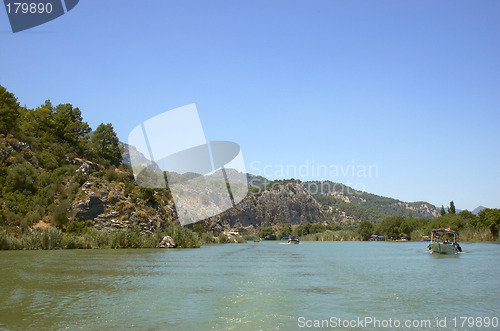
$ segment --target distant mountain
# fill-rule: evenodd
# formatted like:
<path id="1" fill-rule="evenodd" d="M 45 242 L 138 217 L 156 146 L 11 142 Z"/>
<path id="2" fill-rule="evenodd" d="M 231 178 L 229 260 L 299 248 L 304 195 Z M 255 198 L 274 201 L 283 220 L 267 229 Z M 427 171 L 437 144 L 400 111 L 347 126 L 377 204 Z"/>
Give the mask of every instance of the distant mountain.
<path id="1" fill-rule="evenodd" d="M 472 211 L 473 214 L 478 215 L 479 212 L 484 209 L 486 209 L 488 208 L 483 206 L 479 206 L 477 207 L 473 210 Z"/>
<path id="2" fill-rule="evenodd" d="M 133 158 L 137 164 L 135 165 L 148 165 L 152 162 L 151 161 L 145 157 L 142 153 L 137 150 L 135 146 L 126 144 L 127 143 L 119 142 L 123 149 L 122 152 L 122 158 L 123 158 L 122 162 L 131 165 L 131 159 Z"/>

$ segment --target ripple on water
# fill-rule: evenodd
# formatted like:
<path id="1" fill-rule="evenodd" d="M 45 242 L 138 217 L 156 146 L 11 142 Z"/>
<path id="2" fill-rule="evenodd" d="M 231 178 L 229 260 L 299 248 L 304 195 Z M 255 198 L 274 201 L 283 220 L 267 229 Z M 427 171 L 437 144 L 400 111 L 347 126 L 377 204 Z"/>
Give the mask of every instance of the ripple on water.
<path id="1" fill-rule="evenodd" d="M 13 329 L 100 329 L 107 328 L 126 329 L 136 325 L 142 329 L 207 330 L 296 329 L 298 317 L 315 318 L 373 316 L 380 318 L 434 318 L 438 316 L 492 316 L 500 312 L 500 245 L 463 243 L 465 253 L 455 256 L 428 255 L 421 243 L 404 243 L 308 242 L 301 245 L 280 245 L 276 242 L 263 242 L 258 244 L 222 245 L 190 250 L 121 250 L 1 252 L 0 267 L 4 279 L 0 288 L 0 328 Z M 440 305 L 430 305 L 437 301 Z"/>

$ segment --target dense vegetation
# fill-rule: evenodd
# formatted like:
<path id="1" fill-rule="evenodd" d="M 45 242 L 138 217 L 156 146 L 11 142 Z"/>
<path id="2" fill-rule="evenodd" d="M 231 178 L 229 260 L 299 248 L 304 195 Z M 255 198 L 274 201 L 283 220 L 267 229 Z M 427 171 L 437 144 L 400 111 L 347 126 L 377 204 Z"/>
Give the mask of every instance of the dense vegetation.
<path id="1" fill-rule="evenodd" d="M 454 230 L 459 232 L 462 241 L 488 241 L 497 240 L 500 229 L 500 209 L 482 209 L 477 216 L 466 210 L 459 213 L 455 213 L 453 200 L 448 209 L 449 213 L 445 213 L 441 216 L 433 219 L 423 218 L 415 218 L 410 215 L 406 217 L 394 216 L 387 217 L 377 224 L 370 221 L 362 221 L 358 227 L 342 227 L 336 224 L 323 225 L 318 223 L 312 224 L 308 223 L 297 226 L 292 230 L 291 224 L 285 223 L 277 231 L 272 227 L 265 227 L 258 233 L 261 238 L 269 240 L 279 239 L 292 234 L 299 235 L 301 240 L 326 241 L 369 240 L 372 235 L 384 236 L 388 240 L 406 239 L 419 241 L 429 236 L 432 229 L 449 227 Z"/>
<path id="2" fill-rule="evenodd" d="M 364 221 L 355 229 L 345 229 L 334 231 L 315 232 L 313 236 L 307 236 L 302 240 L 368 240 L 373 235 L 379 235 L 383 236 L 388 240 L 395 240 L 404 238 L 410 240 L 422 240 L 430 235 L 432 229 L 449 227 L 454 230 L 460 232 L 460 239 L 464 241 L 488 241 L 497 240 L 500 229 L 500 209 L 485 209 L 480 211 L 477 216 L 466 210 L 459 213 L 455 213 L 454 205 L 452 201 L 448 209 L 449 213 L 444 213 L 443 215 L 433 219 L 393 216 L 385 218 L 382 222 L 376 224 L 369 221 Z"/>
<path id="3" fill-rule="evenodd" d="M 52 105 L 49 100 L 35 109 L 28 109 L 20 106 L 13 94 L 8 92 L 4 87 L 0 86 L 0 225 L 10 230 L 23 232 L 42 219 L 59 228 L 63 228 L 68 221 L 68 213 L 70 204 L 84 180 L 81 174 L 77 174 L 78 160 L 89 160 L 99 165 L 95 171 L 95 175 L 103 177 L 121 163 L 121 153 L 116 135 L 111 124 L 100 124 L 91 139 L 91 129 L 87 123 L 83 121 L 80 110 L 69 104 Z M 120 179 L 127 181 L 128 177 L 122 175 Z"/>
<path id="4" fill-rule="evenodd" d="M 157 247 L 160 237 L 173 230 L 174 217 L 165 212 L 165 208 L 172 199 L 168 189 L 150 189 L 139 187 L 135 182 L 129 166 L 122 163 L 122 150 L 112 124 L 102 123 L 93 131 L 83 119 L 80 109 L 70 104 L 53 105 L 49 100 L 35 109 L 22 108 L 14 95 L 0 85 L 0 249 L 45 248 Z M 118 192 L 123 196 L 115 208 L 127 218 L 134 211 L 137 218 L 149 219 L 148 211 L 158 213 L 166 222 L 154 233 L 141 233 L 136 229 L 130 228 L 125 231 L 95 231 L 92 220 L 76 218 L 71 204 L 84 194 L 81 186 L 88 181 L 102 185 Z M 197 247 L 203 243 L 234 242 L 223 235 L 216 238 L 210 233 L 197 233 L 185 228 L 180 228 L 172 235 L 178 246 Z M 80 171 L 83 164 L 90 165 L 87 175 Z M 110 194 L 109 201 L 117 198 Z"/>
<path id="5" fill-rule="evenodd" d="M 433 205 L 423 202 L 402 203 L 398 200 L 356 190 L 340 183 L 336 183 L 328 181 L 313 181 L 304 183 L 309 191 L 322 206 L 323 208 L 322 212 L 326 221 L 329 222 L 333 220 L 346 226 L 357 225 L 363 221 L 369 221 L 377 223 L 390 216 L 399 216 L 403 217 L 407 216 L 409 212 L 408 207 L 413 209 L 412 213 L 417 217 L 432 218 L 432 212 L 437 213 Z"/>
<path id="6" fill-rule="evenodd" d="M 0 250 L 35 249 L 85 249 L 108 248 L 158 248 L 163 237 L 170 236 L 179 248 L 196 248 L 203 244 L 233 243 L 234 239 L 227 236 L 222 233 L 215 237 L 210 233 L 205 232 L 201 233 L 194 232 L 177 224 L 172 224 L 160 231 L 153 233 L 141 233 L 136 230 L 114 231 L 108 232 L 95 230 L 91 227 L 80 226 L 82 222 L 76 221 L 69 224 L 75 224 L 78 229 L 75 232 L 75 226 L 69 227 L 64 232 L 60 229 L 56 228 L 51 228 L 40 230 L 27 232 L 20 236 L 9 233 L 4 229 L 0 229 Z M 236 237 L 237 242 L 245 242 L 242 237 Z"/>
<path id="7" fill-rule="evenodd" d="M 402 237 L 414 240 L 420 240 L 425 236 L 429 236 L 432 229 L 449 227 L 454 230 L 459 232 L 462 240 L 495 240 L 498 235 L 498 230 L 500 226 L 500 210 L 496 209 L 486 209 L 480 212 L 477 216 L 466 210 L 459 213 L 455 213 L 454 205 L 451 201 L 449 212 L 434 219 L 390 217 L 373 227 L 372 234 L 383 235 L 390 239 L 400 238 Z"/>

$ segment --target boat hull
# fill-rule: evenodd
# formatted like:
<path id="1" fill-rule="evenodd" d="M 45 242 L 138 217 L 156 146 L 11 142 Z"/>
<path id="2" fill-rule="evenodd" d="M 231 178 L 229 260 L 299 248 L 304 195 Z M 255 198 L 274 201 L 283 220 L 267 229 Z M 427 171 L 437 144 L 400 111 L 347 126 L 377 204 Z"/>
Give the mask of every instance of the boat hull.
<path id="1" fill-rule="evenodd" d="M 298 244 L 301 242 L 293 240 L 292 241 L 288 241 L 288 244 Z"/>
<path id="2" fill-rule="evenodd" d="M 453 245 L 449 244 L 437 243 L 432 243 L 431 242 L 430 247 L 432 253 L 443 254 L 458 254 L 459 251 L 457 247 Z"/>

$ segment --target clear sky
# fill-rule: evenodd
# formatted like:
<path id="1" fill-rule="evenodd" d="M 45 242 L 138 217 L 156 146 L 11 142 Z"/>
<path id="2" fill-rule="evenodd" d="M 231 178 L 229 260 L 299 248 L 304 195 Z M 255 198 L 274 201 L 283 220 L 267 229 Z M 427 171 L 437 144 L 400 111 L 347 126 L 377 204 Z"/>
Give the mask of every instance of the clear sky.
<path id="1" fill-rule="evenodd" d="M 49 98 L 54 103 L 71 103 L 81 109 L 85 120 L 95 129 L 101 122 L 113 124 L 121 140 L 125 142 L 130 131 L 142 121 L 168 110 L 195 102 L 208 140 L 228 140 L 240 143 L 248 172 L 274 178 L 326 179 L 346 183 L 369 192 L 408 201 L 424 200 L 439 206 L 454 200 L 457 208 L 471 210 L 479 205 L 500 208 L 500 1 L 371 0 L 367 1 L 337 0 L 327 1 L 255 0 L 249 1 L 82 0 L 73 10 L 59 18 L 35 28 L 12 34 L 5 10 L 0 10 L 0 83 L 17 96 L 22 105 L 34 108 Z"/>

